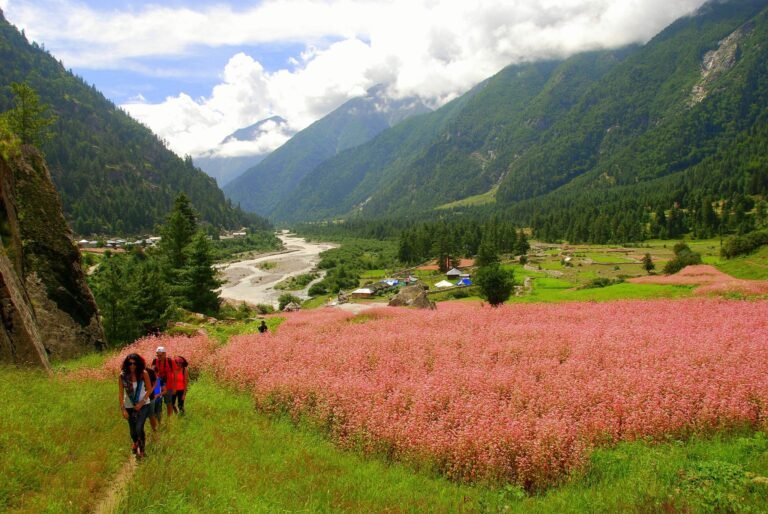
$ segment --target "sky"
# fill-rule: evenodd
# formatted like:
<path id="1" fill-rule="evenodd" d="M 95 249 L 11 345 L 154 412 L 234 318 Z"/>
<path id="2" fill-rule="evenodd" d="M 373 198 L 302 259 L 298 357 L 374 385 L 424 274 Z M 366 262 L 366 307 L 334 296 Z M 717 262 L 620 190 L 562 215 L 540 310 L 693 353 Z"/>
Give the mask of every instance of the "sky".
<path id="1" fill-rule="evenodd" d="M 674 20 L 696 10 L 706 0 L 212 0 L 0 0 L 6 18 L 103 94 L 170 143 L 170 147 L 180 155 L 230 156 L 268 153 L 286 141 L 292 131 L 300 130 L 377 84 L 384 84 L 392 99 L 415 95 L 436 108 L 511 64 L 566 57 L 578 52 L 646 42 Z M 275 124 L 257 142 L 220 144 L 233 131 L 276 115 L 286 118 L 288 125 Z"/>

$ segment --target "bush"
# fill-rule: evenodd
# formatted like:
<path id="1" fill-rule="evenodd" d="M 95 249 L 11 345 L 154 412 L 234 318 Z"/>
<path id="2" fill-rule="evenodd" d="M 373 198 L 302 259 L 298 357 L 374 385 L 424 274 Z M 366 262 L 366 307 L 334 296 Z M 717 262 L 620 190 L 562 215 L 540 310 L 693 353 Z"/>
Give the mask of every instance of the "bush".
<path id="1" fill-rule="evenodd" d="M 289 293 L 285 293 L 280 295 L 278 299 L 279 310 L 282 311 L 285 307 L 287 305 L 292 302 L 299 304 L 301 304 L 301 299 L 296 296 Z"/>
<path id="2" fill-rule="evenodd" d="M 321 296 L 329 293 L 327 289 L 326 285 L 320 282 L 314 284 L 309 288 L 308 293 L 311 296 Z"/>
<path id="3" fill-rule="evenodd" d="M 507 271 L 501 268 L 498 263 L 493 263 L 478 269 L 475 280 L 480 289 L 482 294 L 492 306 L 496 307 L 504 302 L 510 297 L 514 287 L 514 277 L 512 271 Z"/>
<path id="4" fill-rule="evenodd" d="M 696 265 L 701 264 L 701 257 L 699 253 L 691 251 L 687 244 L 680 242 L 674 245 L 673 251 L 675 252 L 676 257 L 665 265 L 664 272 L 666 274 L 673 274 L 678 272 L 685 267 L 691 265 Z"/>
<path id="5" fill-rule="evenodd" d="M 602 288 L 616 284 L 624 283 L 624 278 L 620 277 L 613 279 L 605 277 L 600 277 L 591 280 L 590 282 L 585 285 L 581 287 L 581 289 Z"/>
<path id="6" fill-rule="evenodd" d="M 721 251 L 721 256 L 729 259 L 741 255 L 747 254 L 764 245 L 768 244 L 768 230 L 750 232 L 742 236 L 734 236 L 724 241 Z"/>

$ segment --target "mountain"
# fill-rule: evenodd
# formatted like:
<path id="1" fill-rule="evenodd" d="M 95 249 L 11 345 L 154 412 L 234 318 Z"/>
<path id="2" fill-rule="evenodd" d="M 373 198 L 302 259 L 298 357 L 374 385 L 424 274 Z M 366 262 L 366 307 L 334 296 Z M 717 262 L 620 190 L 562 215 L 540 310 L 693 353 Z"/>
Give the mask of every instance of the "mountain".
<path id="1" fill-rule="evenodd" d="M 329 159 L 310 172 L 274 211 L 275 219 L 308 220 L 352 216 L 411 216 L 441 207 L 472 211 L 474 203 L 487 203 L 482 212 L 505 212 L 527 224 L 547 216 L 550 224 L 565 226 L 585 212 L 620 213 L 629 201 L 635 209 L 700 201 L 702 195 L 759 194 L 766 186 L 765 120 L 768 115 L 768 26 L 765 0 L 711 1 L 694 14 L 680 19 L 641 47 L 584 53 L 565 60 L 510 66 L 456 102 L 384 132 L 367 143 Z"/>
<path id="2" fill-rule="evenodd" d="M 104 347 L 105 338 L 96 304 L 86 281 L 79 251 L 73 242 L 73 236 L 65 220 L 59 198 L 42 157 L 34 148 L 22 146 L 0 126 L 0 233 L 3 243 L 0 247 L 0 292 L 2 327 L 0 341 L 0 363 L 31 364 L 49 368 L 49 358 L 61 359 L 72 358 Z"/>
<path id="3" fill-rule="evenodd" d="M 228 157 L 216 155 L 212 152 L 207 152 L 201 155 L 193 157 L 193 163 L 208 175 L 215 179 L 219 187 L 223 187 L 234 179 L 240 176 L 247 170 L 259 164 L 268 154 L 259 154 L 253 155 Z"/>
<path id="4" fill-rule="evenodd" d="M 565 62 L 551 61 L 511 66 L 435 112 L 414 118 L 380 134 L 370 142 L 323 162 L 297 186 L 291 196 L 273 211 L 275 218 L 288 220 L 319 219 L 359 212 L 372 215 L 384 215 L 417 210 L 485 192 L 496 186 L 503 175 L 502 171 L 491 165 L 501 150 L 515 137 L 526 142 L 569 107 L 575 97 L 623 58 L 628 50 L 614 52 L 596 52 L 577 56 Z"/>
<path id="5" fill-rule="evenodd" d="M 215 181 L 193 166 L 191 159 L 181 159 L 173 153 L 148 129 L 117 108 L 101 94 L 68 71 L 39 45 L 31 43 L 0 15 L 0 61 L 3 71 L 0 77 L 0 112 L 12 108 L 13 100 L 9 85 L 13 82 L 27 82 L 38 94 L 42 102 L 49 105 L 58 119 L 52 127 L 52 138 L 42 146 L 54 182 L 61 196 L 65 214 L 76 233 L 146 233 L 163 221 L 179 192 L 185 192 L 204 221 L 217 226 L 233 227 L 264 222 L 242 212 L 230 204 L 216 185 Z"/>
<path id="6" fill-rule="evenodd" d="M 287 120 L 279 116 L 273 116 L 263 120 L 244 128 L 239 129 L 228 136 L 222 142 L 222 144 L 238 141 L 243 142 L 256 141 L 260 137 L 277 127 L 287 131 Z"/>
<path id="7" fill-rule="evenodd" d="M 254 149 L 260 148 L 260 140 L 265 137 L 274 137 L 275 133 L 289 138 L 296 133 L 288 126 L 288 121 L 279 116 L 273 116 L 246 127 L 239 129 L 226 137 L 219 143 L 218 147 L 198 156 L 193 157 L 194 164 L 199 167 L 207 174 L 215 178 L 219 186 L 223 186 L 246 171 L 261 162 L 269 153 L 268 151 L 254 153 Z M 250 153 L 246 155 L 237 155 L 238 151 L 248 150 Z M 228 156 L 232 147 L 236 147 L 235 155 Z"/>
<path id="8" fill-rule="evenodd" d="M 355 147 L 369 140 L 377 134 L 412 116 L 428 112 L 428 108 L 419 99 L 409 98 L 397 100 L 387 99 L 385 88 L 378 86 L 368 91 L 366 96 L 350 100 L 329 114 L 298 133 L 258 164 L 224 187 L 225 195 L 244 209 L 267 216 L 303 178 L 322 162 L 344 150 Z"/>

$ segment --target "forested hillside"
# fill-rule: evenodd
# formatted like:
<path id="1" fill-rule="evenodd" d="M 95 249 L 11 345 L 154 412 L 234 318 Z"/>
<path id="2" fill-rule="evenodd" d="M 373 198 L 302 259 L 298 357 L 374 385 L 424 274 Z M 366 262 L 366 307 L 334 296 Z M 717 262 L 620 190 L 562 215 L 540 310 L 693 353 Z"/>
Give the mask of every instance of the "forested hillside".
<path id="1" fill-rule="evenodd" d="M 768 2 L 764 0 L 735 0 L 709 3 L 693 15 L 678 20 L 644 46 L 577 55 L 563 62 L 547 62 L 509 67 L 457 102 L 383 133 L 370 142 L 323 163 L 303 180 L 292 197 L 274 211 L 279 219 L 314 219 L 361 214 L 366 217 L 393 216 L 425 216 L 435 208 L 484 193 L 484 207 L 463 206 L 439 212 L 484 215 L 501 212 L 519 224 L 532 225 L 542 237 L 587 241 L 638 240 L 663 230 L 672 237 L 676 227 L 659 218 L 684 213 L 701 233 L 719 231 L 718 223 L 727 217 L 729 229 L 740 225 L 732 221 L 768 189 L 766 109 L 768 105 Z"/>
<path id="2" fill-rule="evenodd" d="M 215 181 L 193 166 L 191 159 L 181 159 L 173 153 L 148 129 L 117 108 L 100 93 L 67 70 L 46 51 L 34 43 L 30 44 L 23 34 L 5 20 L 0 12 L 0 60 L 3 72 L 0 76 L 0 112 L 10 109 L 14 104 L 9 84 L 25 82 L 34 89 L 57 119 L 51 127 L 51 136 L 42 146 L 55 184 L 61 196 L 66 215 L 76 233 L 138 233 L 152 230 L 168 213 L 178 192 L 185 192 L 193 202 L 203 221 L 216 226 L 266 226 L 266 221 L 244 213 L 231 205 L 217 187 Z"/>
<path id="3" fill-rule="evenodd" d="M 258 164 L 227 184 L 224 189 L 228 197 L 245 209 L 265 215 L 272 213 L 276 206 L 290 204 L 286 199 L 305 176 L 321 163 L 347 149 L 355 147 L 369 140 L 382 131 L 396 125 L 408 117 L 429 111 L 427 107 L 417 99 L 409 98 L 398 100 L 387 99 L 385 90 L 380 86 L 371 89 L 366 96 L 348 101 L 337 109 L 300 132 Z"/>

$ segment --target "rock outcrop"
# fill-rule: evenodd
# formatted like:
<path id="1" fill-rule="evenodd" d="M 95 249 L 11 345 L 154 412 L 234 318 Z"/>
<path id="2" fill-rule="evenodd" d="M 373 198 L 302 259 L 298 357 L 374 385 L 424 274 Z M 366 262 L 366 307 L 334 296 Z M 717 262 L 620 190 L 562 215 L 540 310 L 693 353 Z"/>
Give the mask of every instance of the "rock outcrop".
<path id="1" fill-rule="evenodd" d="M 3 328 L 0 338 L 0 361 L 25 365 L 33 364 L 48 368 L 50 358 L 71 358 L 103 347 L 105 340 L 95 301 L 86 281 L 79 253 L 63 214 L 60 200 L 42 156 L 32 147 L 21 147 L 0 156 L 0 316 Z"/>
<path id="2" fill-rule="evenodd" d="M 712 85 L 718 78 L 729 71 L 736 65 L 739 58 L 739 45 L 750 35 L 754 28 L 753 23 L 748 23 L 735 31 L 727 37 L 719 42 L 717 49 L 707 52 L 702 59 L 701 72 L 701 78 L 697 84 L 693 87 L 689 104 L 692 106 L 701 102 L 708 96 L 711 91 Z"/>
<path id="3" fill-rule="evenodd" d="M 389 302 L 388 306 L 406 306 L 425 309 L 435 309 L 436 307 L 435 303 L 429 300 L 427 294 L 427 288 L 422 285 L 413 285 L 402 288 Z"/>

